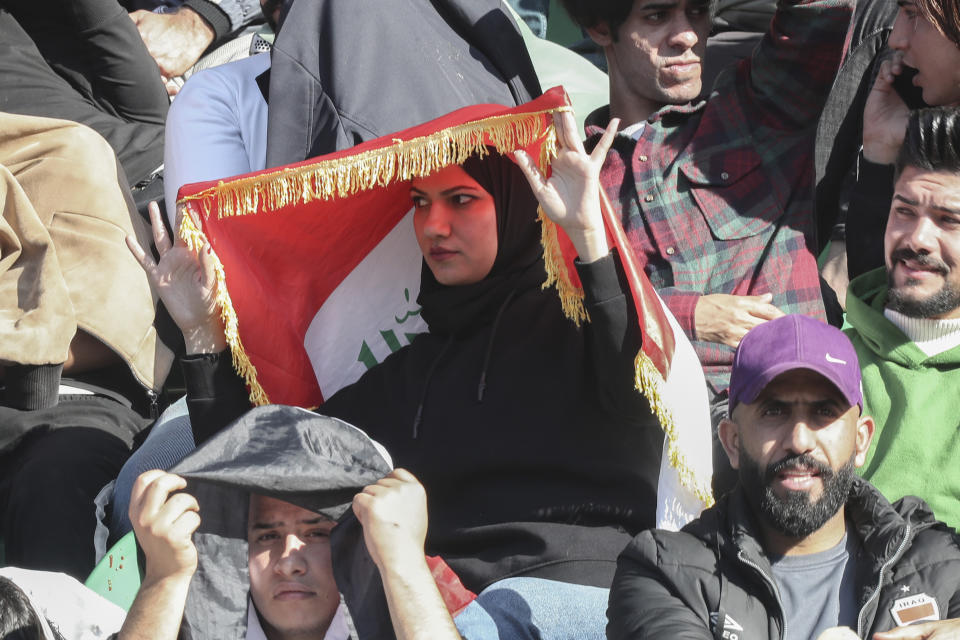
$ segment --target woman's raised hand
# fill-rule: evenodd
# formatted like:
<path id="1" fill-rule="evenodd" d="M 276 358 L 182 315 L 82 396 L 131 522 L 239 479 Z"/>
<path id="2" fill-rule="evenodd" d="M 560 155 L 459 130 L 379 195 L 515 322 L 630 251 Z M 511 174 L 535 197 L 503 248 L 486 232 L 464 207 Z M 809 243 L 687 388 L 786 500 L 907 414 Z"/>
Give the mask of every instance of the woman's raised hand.
<path id="1" fill-rule="evenodd" d="M 562 227 L 577 250 L 581 262 L 590 263 L 606 255 L 609 251 L 600 208 L 600 189 L 599 174 L 619 125 L 619 119 L 612 119 L 592 153 L 586 154 L 571 111 L 554 114 L 554 123 L 560 145 L 558 156 L 553 160 L 551 177 L 547 180 L 530 156 L 521 150 L 514 154 L 545 214 L 554 222 Z"/>
<path id="2" fill-rule="evenodd" d="M 178 238 L 172 243 L 161 218 L 158 204 L 151 202 L 148 208 L 152 226 L 153 238 L 159 254 L 159 262 L 155 262 L 133 236 L 127 236 L 126 241 L 130 250 L 145 271 L 151 284 L 157 292 L 171 316 L 184 335 L 187 353 L 215 353 L 223 350 L 226 346 L 223 328 L 216 303 L 217 284 L 213 258 L 208 244 L 201 249 L 199 257 Z"/>

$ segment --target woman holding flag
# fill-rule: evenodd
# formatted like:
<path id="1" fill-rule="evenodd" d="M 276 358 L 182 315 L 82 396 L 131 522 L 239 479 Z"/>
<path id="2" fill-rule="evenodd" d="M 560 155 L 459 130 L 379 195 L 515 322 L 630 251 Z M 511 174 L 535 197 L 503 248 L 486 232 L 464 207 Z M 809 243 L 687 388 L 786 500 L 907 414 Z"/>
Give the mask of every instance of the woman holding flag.
<path id="1" fill-rule="evenodd" d="M 604 638 L 606 597 L 618 554 L 636 532 L 654 526 L 664 433 L 645 396 L 635 390 L 635 362 L 642 340 L 634 304 L 617 257 L 610 250 L 602 216 L 598 175 L 619 123 L 614 120 L 591 155 L 585 152 L 569 109 L 553 115 L 560 146 L 548 179 L 528 153 L 476 155 L 410 181 L 415 236 L 423 257 L 419 303 L 429 330 L 326 400 L 318 411 L 358 426 L 387 447 L 397 465 L 412 470 L 427 490 L 430 520 L 425 552 L 442 557 L 478 599 L 455 619 L 464 637 Z M 249 409 L 244 386 L 232 367 L 217 301 L 219 283 L 211 245 L 205 243 L 197 255 L 181 243 L 172 244 L 154 211 L 154 233 L 161 260 L 156 264 L 133 242 L 131 246 L 185 337 L 188 355 L 184 361 L 191 418 L 198 443 Z M 591 322 L 583 327 L 568 320 L 555 290 L 542 287 L 546 273 L 537 202 L 547 217 L 565 232 L 578 256 L 576 267 L 584 292 L 583 307 Z"/>

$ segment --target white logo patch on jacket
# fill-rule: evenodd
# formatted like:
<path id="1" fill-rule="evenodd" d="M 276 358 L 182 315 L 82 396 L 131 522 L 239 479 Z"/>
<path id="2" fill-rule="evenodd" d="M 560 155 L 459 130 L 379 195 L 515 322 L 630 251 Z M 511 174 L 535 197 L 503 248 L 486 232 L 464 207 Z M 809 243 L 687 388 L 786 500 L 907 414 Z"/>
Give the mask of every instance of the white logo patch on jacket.
<path id="1" fill-rule="evenodd" d="M 905 626 L 916 622 L 940 620 L 940 611 L 936 599 L 924 593 L 906 597 L 895 600 L 890 612 L 898 626 Z"/>
<path id="2" fill-rule="evenodd" d="M 723 639 L 730 640 L 740 640 L 742 637 L 743 627 L 728 615 L 725 615 L 721 631 Z M 716 628 L 719 620 L 719 612 L 711 612 L 710 617 L 711 627 Z"/>

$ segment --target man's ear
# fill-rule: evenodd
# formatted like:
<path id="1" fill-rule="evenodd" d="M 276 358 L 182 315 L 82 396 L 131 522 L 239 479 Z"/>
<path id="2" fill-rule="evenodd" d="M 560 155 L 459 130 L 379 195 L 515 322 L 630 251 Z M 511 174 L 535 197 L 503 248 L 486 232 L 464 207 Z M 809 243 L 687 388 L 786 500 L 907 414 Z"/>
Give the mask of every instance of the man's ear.
<path id="1" fill-rule="evenodd" d="M 866 459 L 866 455 L 875 432 L 875 423 L 871 416 L 865 416 L 861 415 L 858 419 L 857 425 L 855 457 L 854 462 L 856 468 L 861 468 L 864 464 Z"/>
<path id="2" fill-rule="evenodd" d="M 592 27 L 585 28 L 586 32 L 593 41 L 599 46 L 603 48 L 609 46 L 614 42 L 615 36 L 606 21 L 600 21 Z"/>
<path id="3" fill-rule="evenodd" d="M 739 445 L 739 428 L 737 424 L 731 420 L 725 418 L 720 423 L 718 427 L 718 436 L 733 469 L 739 469 L 739 454 L 740 450 Z"/>

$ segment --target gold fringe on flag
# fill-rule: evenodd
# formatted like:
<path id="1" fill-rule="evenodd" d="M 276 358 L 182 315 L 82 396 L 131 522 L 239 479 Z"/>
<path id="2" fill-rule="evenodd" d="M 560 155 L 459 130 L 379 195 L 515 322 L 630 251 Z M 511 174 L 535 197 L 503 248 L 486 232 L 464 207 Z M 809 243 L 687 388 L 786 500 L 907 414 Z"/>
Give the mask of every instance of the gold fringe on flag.
<path id="1" fill-rule="evenodd" d="M 293 204 L 345 197 L 394 182 L 424 176 L 452 164 L 461 164 L 473 154 L 486 155 L 489 142 L 503 155 L 540 141 L 539 167 L 545 173 L 558 151 L 556 132 L 549 115 L 571 109 L 565 106 L 531 113 L 497 116 L 441 130 L 433 134 L 405 141 L 397 139 L 392 146 L 368 151 L 348 157 L 324 161 L 296 168 L 287 168 L 219 184 L 179 200 L 179 207 L 191 203 L 208 219 L 213 212 L 215 203 L 218 217 L 255 214 L 261 210 L 271 213 Z M 635 361 L 635 386 L 647 398 L 667 437 L 670 464 L 677 469 L 682 483 L 709 507 L 714 501 L 708 480 L 698 478 L 680 448 L 678 432 L 671 410 L 661 398 L 665 380 L 650 359 L 641 351 Z M 543 288 L 556 287 L 566 316 L 578 325 L 590 319 L 583 303 L 583 289 L 573 285 L 566 268 L 554 223 L 538 208 L 542 229 L 541 239 L 547 275 Z M 249 386 L 251 403 L 255 405 L 269 404 L 268 395 L 258 381 L 256 368 L 245 352 L 238 330 L 238 320 L 227 289 L 223 265 L 213 251 L 217 284 L 216 297 L 235 368 Z M 208 240 L 187 213 L 182 219 L 179 233 L 191 250 L 199 251 Z"/>
<path id="2" fill-rule="evenodd" d="M 544 251 L 543 255 L 547 278 L 541 289 L 547 289 L 552 286 L 556 287 L 561 303 L 564 314 L 578 326 L 582 323 L 590 321 L 589 315 L 583 303 L 584 295 L 582 288 L 574 285 L 569 276 L 557 236 L 557 230 L 553 222 L 545 214 L 542 209 L 538 206 L 538 217 L 541 223 L 541 241 Z"/>
<path id="3" fill-rule="evenodd" d="M 397 139 L 393 146 L 368 151 L 345 158 L 323 161 L 297 168 L 286 168 L 228 182 L 220 181 L 217 185 L 179 200 L 177 205 L 184 208 L 191 202 L 207 219 L 212 215 L 215 203 L 218 217 L 255 214 L 259 211 L 274 212 L 292 204 L 346 197 L 361 191 L 387 185 L 394 181 L 422 177 L 452 164 L 461 164 L 472 155 L 486 156 L 488 142 L 502 155 L 540 142 L 539 166 L 545 174 L 558 149 L 556 131 L 551 119 L 552 114 L 571 110 L 567 105 L 552 109 L 493 117 L 444 129 L 430 135 L 405 141 Z M 235 368 L 249 386 L 251 403 L 255 405 L 269 404 L 268 395 L 258 381 L 256 368 L 247 355 L 238 332 L 238 320 L 227 289 L 223 265 L 213 251 L 217 283 L 217 300 Z M 543 223 L 543 244 L 548 266 L 548 278 L 543 288 L 556 284 L 566 314 L 578 324 L 588 318 L 582 303 L 583 292 L 571 284 L 565 268 L 553 224 L 540 212 Z M 194 223 L 190 215 L 183 215 L 179 234 L 193 251 L 199 251 L 207 241 L 205 235 Z"/>
<path id="4" fill-rule="evenodd" d="M 666 383 L 664 378 L 651 359 L 641 350 L 635 359 L 635 387 L 646 397 L 653 412 L 657 417 L 668 440 L 667 452 L 671 466 L 676 469 L 683 485 L 708 507 L 715 503 L 709 478 L 699 478 L 682 451 L 679 441 L 678 427 L 674 419 L 673 412 L 663 399 L 663 389 Z"/>
<path id="5" fill-rule="evenodd" d="M 257 406 L 270 404 L 268 396 L 258 381 L 256 368 L 247 356 L 238 332 L 238 319 L 227 289 L 224 268 L 214 251 L 210 251 L 213 259 L 216 281 L 216 302 L 220 310 L 220 316 L 224 326 L 226 340 L 231 350 L 233 367 L 249 386 L 249 398 L 252 405 Z M 185 211 L 181 221 L 179 233 L 189 249 L 198 253 L 208 241 L 202 231 L 196 227 L 190 214 Z"/>
<path id="6" fill-rule="evenodd" d="M 556 287 L 565 316 L 579 326 L 584 322 L 589 322 L 589 315 L 583 304 L 584 294 L 582 288 L 574 285 L 570 278 L 559 243 L 556 226 L 545 214 L 542 207 L 538 206 L 537 216 L 541 224 L 541 242 L 547 278 L 541 288 L 546 289 L 552 286 Z M 558 152 L 558 143 L 555 127 L 550 125 L 540 149 L 539 168 L 543 174 L 547 176 L 547 170 Z"/>
<path id="7" fill-rule="evenodd" d="M 344 158 L 331 159 L 296 168 L 288 168 L 226 182 L 221 181 L 215 186 L 181 199 L 178 204 L 196 201 L 205 217 L 212 215 L 215 202 L 218 217 L 255 214 L 263 207 L 264 212 L 275 212 L 291 204 L 346 197 L 362 191 L 417 177 L 422 177 L 452 164 L 461 164 L 472 155 L 486 155 L 488 142 L 503 155 L 541 141 L 540 166 L 544 169 L 556 154 L 557 145 L 555 129 L 548 115 L 571 110 L 567 105 L 551 109 L 527 113 L 495 116 L 469 123 L 446 128 L 432 134 L 405 141 L 397 139 L 394 145 L 368 151 Z"/>

